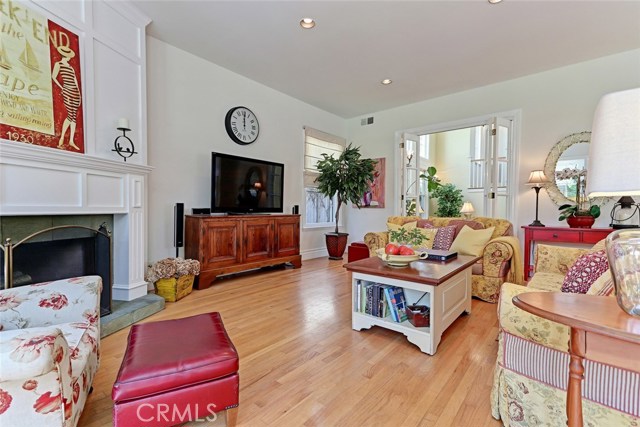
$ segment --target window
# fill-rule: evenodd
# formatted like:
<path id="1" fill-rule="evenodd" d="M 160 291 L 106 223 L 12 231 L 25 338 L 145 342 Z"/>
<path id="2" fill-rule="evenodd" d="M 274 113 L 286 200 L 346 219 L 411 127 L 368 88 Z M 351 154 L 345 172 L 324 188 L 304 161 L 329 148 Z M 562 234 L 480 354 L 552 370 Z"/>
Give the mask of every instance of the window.
<path id="1" fill-rule="evenodd" d="M 304 227 L 327 227 L 334 226 L 335 222 L 335 208 L 337 201 L 335 197 L 332 199 L 325 196 L 318 192 L 315 180 L 318 175 L 316 167 L 317 161 L 323 159 L 322 154 L 332 155 L 335 157 L 339 156 L 346 146 L 346 141 L 342 138 L 307 127 L 305 127 L 304 174 L 305 207 L 304 216 Z"/>

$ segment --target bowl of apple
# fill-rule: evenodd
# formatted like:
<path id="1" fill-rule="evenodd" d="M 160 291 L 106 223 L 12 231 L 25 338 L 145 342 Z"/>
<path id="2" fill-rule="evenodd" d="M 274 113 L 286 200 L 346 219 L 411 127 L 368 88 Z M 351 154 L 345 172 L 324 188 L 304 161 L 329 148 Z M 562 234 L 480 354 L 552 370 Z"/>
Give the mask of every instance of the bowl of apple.
<path id="1" fill-rule="evenodd" d="M 385 248 L 381 248 L 376 251 L 378 257 L 384 261 L 385 261 L 388 266 L 397 268 L 406 267 L 412 262 L 424 258 L 425 253 L 420 253 L 405 245 L 397 245 L 392 243 L 388 243 Z"/>

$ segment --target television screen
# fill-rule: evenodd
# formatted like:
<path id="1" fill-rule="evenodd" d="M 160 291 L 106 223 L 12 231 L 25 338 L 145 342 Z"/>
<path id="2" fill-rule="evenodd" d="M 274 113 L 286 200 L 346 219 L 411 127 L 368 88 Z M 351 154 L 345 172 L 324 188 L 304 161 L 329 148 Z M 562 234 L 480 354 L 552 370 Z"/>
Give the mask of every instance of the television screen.
<path id="1" fill-rule="evenodd" d="M 211 212 L 251 213 L 270 212 L 283 212 L 283 194 L 284 164 L 224 154 L 213 152 L 212 157 L 212 167 L 211 178 L 212 182 L 211 207 Z"/>

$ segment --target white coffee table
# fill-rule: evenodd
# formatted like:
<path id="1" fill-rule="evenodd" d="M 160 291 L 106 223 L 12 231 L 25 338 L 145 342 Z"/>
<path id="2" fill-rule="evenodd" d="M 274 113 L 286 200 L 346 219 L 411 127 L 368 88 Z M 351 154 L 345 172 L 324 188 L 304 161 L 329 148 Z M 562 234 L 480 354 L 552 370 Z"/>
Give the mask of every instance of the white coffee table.
<path id="1" fill-rule="evenodd" d="M 444 331 L 464 312 L 471 313 L 471 274 L 472 266 L 480 257 L 460 255 L 450 262 L 416 261 L 404 268 L 396 268 L 390 267 L 376 256 L 346 264 L 344 267 L 352 273 L 352 328 L 357 331 L 377 326 L 403 333 L 410 342 L 418 346 L 422 352 L 432 355 L 435 353 Z M 430 327 L 414 327 L 408 320 L 400 323 L 393 321 L 390 317 L 382 318 L 359 312 L 357 291 L 359 280 L 364 284 L 375 283 L 403 288 L 407 304 L 414 304 L 422 297 L 419 304 L 430 307 Z"/>

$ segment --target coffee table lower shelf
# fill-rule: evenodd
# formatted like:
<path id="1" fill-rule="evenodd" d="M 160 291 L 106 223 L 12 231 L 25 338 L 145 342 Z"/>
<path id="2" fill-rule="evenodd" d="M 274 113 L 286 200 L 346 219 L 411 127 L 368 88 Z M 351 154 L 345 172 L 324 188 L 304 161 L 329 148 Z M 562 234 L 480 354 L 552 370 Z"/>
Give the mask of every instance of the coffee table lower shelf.
<path id="1" fill-rule="evenodd" d="M 390 276 L 395 273 L 386 271 L 384 275 L 362 273 L 352 270 L 352 329 L 358 331 L 376 326 L 403 333 L 411 343 L 419 347 L 422 352 L 430 355 L 434 355 L 440 342 L 443 333 L 463 312 L 471 313 L 471 262 L 467 265 L 463 265 L 456 269 L 450 277 L 435 285 L 399 279 Z M 368 283 L 375 283 L 403 288 L 407 304 L 412 304 L 421 299 L 420 304 L 430 306 L 430 316 L 429 327 L 415 327 L 408 321 L 398 323 L 389 318 L 382 318 L 363 313 L 358 310 L 357 289 L 359 282 Z M 347 264 L 347 266 L 357 265 L 358 262 Z"/>
<path id="2" fill-rule="evenodd" d="M 358 331 L 365 329 L 369 329 L 373 326 L 378 326 L 404 334 L 409 342 L 419 347 L 421 351 L 431 355 L 435 353 L 435 348 L 432 349 L 431 332 L 431 327 L 424 327 L 416 328 L 408 321 L 404 321 L 400 323 L 362 313 L 354 312 L 352 315 L 352 329 Z"/>

